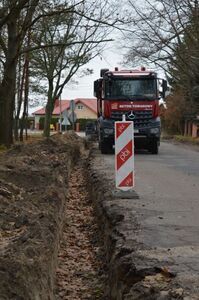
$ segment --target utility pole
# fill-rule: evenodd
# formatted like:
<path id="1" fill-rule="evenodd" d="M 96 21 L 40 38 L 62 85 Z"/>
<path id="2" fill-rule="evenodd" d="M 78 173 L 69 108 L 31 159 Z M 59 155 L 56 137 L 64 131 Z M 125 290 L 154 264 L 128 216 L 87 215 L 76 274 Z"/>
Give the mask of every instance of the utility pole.
<path id="1" fill-rule="evenodd" d="M 60 114 L 60 125 L 59 132 L 62 133 L 62 117 L 61 104 L 61 96 L 60 94 L 59 100 Z"/>
<path id="2" fill-rule="evenodd" d="M 72 129 L 75 130 L 76 115 L 75 112 L 75 102 L 76 101 L 72 100 L 71 99 L 70 104 L 71 113 L 69 117 L 71 122 L 72 122 Z"/>

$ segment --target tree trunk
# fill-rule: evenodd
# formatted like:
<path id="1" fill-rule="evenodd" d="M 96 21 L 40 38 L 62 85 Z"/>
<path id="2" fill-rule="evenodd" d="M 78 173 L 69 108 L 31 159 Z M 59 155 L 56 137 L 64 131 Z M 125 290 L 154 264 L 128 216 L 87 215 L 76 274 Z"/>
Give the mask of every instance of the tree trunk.
<path id="1" fill-rule="evenodd" d="M 17 52 L 16 28 L 16 19 L 13 18 L 8 24 L 8 48 L 4 70 L 4 76 L 2 82 L 0 86 L 0 144 L 3 144 L 8 147 L 13 143 L 13 136 L 12 132 L 13 128 L 13 118 L 15 99 L 15 92 L 16 74 Z"/>
<path id="2" fill-rule="evenodd" d="M 30 64 L 29 57 L 29 53 L 27 53 L 25 58 L 24 71 L 24 106 L 22 119 L 20 131 L 20 141 L 23 141 L 23 135 L 24 127 L 26 130 L 26 141 L 27 139 L 27 128 L 28 110 L 28 105 L 29 87 L 29 62 Z M 29 29 L 28 36 L 27 47 L 31 46 L 30 45 L 30 31 Z M 23 84 L 22 86 L 22 92 L 23 90 Z"/>
<path id="3" fill-rule="evenodd" d="M 53 90 L 53 80 L 49 80 L 48 98 L 48 101 L 46 107 L 45 116 L 44 129 L 43 134 L 45 137 L 49 137 L 50 135 L 50 124 L 51 122 L 52 114 L 54 107 Z"/>
<path id="4" fill-rule="evenodd" d="M 24 64 L 22 72 L 22 79 L 21 76 L 21 59 L 19 62 L 19 68 L 18 89 L 18 93 L 17 106 L 15 116 L 14 133 L 15 139 L 17 142 L 19 138 L 18 133 L 19 124 L 19 120 L 21 109 L 22 104 L 23 100 L 24 80 L 25 82 L 25 62 Z"/>
<path id="5" fill-rule="evenodd" d="M 27 118 L 28 104 L 29 86 L 29 58 L 27 54 L 25 62 L 25 76 L 24 93 L 24 102 L 23 115 L 21 120 L 20 137 L 20 141 L 23 141 L 23 135 L 24 127 L 26 130 L 27 126 Z M 26 135 L 26 140 L 27 138 L 27 133 Z"/>

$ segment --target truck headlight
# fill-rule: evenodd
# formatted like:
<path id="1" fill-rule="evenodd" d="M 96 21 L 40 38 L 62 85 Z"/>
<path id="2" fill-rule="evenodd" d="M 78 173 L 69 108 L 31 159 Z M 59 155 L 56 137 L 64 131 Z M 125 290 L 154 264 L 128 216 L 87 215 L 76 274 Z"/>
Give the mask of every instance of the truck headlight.
<path id="1" fill-rule="evenodd" d="M 158 134 L 159 132 L 159 128 L 151 128 L 150 131 L 150 133 L 154 134 Z"/>
<path id="2" fill-rule="evenodd" d="M 107 134 L 113 134 L 114 133 L 114 129 L 112 128 L 104 128 L 104 133 Z"/>

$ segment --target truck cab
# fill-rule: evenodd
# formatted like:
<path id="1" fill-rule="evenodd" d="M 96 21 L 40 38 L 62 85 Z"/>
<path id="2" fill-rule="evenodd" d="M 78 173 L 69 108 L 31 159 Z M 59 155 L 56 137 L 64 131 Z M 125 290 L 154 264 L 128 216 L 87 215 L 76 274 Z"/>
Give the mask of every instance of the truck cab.
<path id="1" fill-rule="evenodd" d="M 140 70 L 120 70 L 117 68 L 113 71 L 106 69 L 101 69 L 101 77 L 94 82 L 94 94 L 97 99 L 98 119 L 98 135 L 99 147 L 104 154 L 111 152 L 114 146 L 114 125 L 115 121 L 121 121 L 124 114 L 126 121 L 134 121 L 134 126 L 135 148 L 143 148 L 148 150 L 153 154 L 157 154 L 160 143 L 160 139 L 161 127 L 159 113 L 159 99 L 164 98 L 167 87 L 167 83 L 164 79 L 159 79 L 156 72 L 148 70 L 142 67 Z"/>

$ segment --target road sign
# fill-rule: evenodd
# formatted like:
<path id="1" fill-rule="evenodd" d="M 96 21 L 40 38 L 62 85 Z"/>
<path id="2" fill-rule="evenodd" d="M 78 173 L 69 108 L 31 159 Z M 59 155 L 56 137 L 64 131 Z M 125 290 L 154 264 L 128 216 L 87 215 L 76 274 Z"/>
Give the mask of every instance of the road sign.
<path id="1" fill-rule="evenodd" d="M 66 125 L 64 126 L 69 125 L 70 125 L 70 122 L 67 117 L 64 117 L 63 122 L 62 120 L 62 125 Z"/>
<path id="2" fill-rule="evenodd" d="M 73 110 L 69 115 L 68 119 L 69 117 L 69 119 L 72 123 L 76 122 L 77 118 L 77 116 L 75 112 Z"/>
<path id="3" fill-rule="evenodd" d="M 126 191 L 131 189 L 135 186 L 134 179 L 134 123 L 131 121 L 123 121 L 121 122 L 115 122 L 115 162 L 116 184 L 116 188 Z"/>
<path id="4" fill-rule="evenodd" d="M 72 100 L 70 102 L 70 110 L 73 111 L 75 110 L 75 102 L 76 101 Z"/>
<path id="5" fill-rule="evenodd" d="M 70 102 L 70 108 L 71 112 L 69 116 L 69 120 L 71 121 L 73 130 L 75 129 L 74 126 L 75 128 L 75 123 L 77 119 L 77 117 L 74 111 L 75 109 L 75 102 L 76 101 L 72 100 Z"/>

